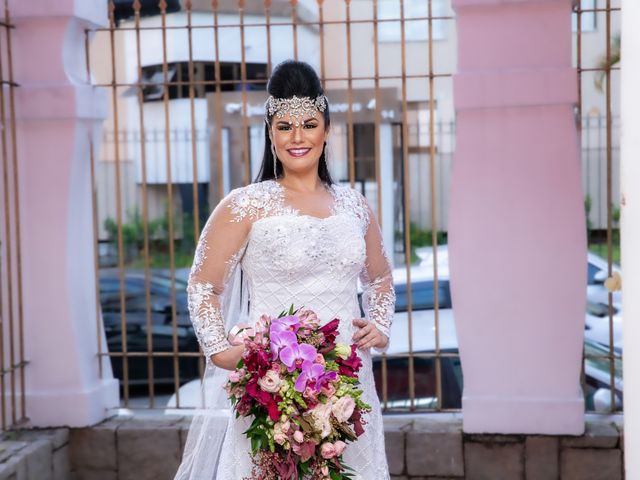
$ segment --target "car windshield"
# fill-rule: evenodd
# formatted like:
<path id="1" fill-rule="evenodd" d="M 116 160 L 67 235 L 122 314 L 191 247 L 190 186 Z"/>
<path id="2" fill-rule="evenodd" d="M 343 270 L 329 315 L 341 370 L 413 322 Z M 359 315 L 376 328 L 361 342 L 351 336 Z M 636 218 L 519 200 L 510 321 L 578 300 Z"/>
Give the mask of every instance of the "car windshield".
<path id="1" fill-rule="evenodd" d="M 430 310 L 435 309 L 435 295 L 436 289 L 433 281 L 427 281 L 411 282 L 412 310 Z M 438 281 L 438 304 L 439 308 L 451 308 L 451 297 L 450 293 L 449 282 L 445 280 Z M 408 294 L 406 284 L 395 285 L 396 297 L 396 312 L 402 312 L 407 311 L 408 305 Z"/>

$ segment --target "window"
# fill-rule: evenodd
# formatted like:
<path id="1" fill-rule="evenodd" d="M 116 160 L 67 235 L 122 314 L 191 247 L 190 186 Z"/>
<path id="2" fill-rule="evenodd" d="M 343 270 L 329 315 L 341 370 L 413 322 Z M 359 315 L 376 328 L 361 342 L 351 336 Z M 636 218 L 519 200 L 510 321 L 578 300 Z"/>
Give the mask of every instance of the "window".
<path id="1" fill-rule="evenodd" d="M 169 63 L 167 67 L 167 81 L 175 83 L 169 86 L 169 99 L 189 98 L 190 78 L 188 61 Z M 165 75 L 160 64 L 142 67 L 143 98 L 145 102 L 163 101 Z M 239 83 L 225 83 L 220 86 L 221 91 L 242 90 L 241 77 L 241 64 L 236 62 L 220 62 L 220 74 L 223 81 L 233 80 Z M 266 64 L 258 63 L 246 63 L 246 79 L 256 83 L 246 83 L 246 90 L 265 90 L 267 78 Z M 193 82 L 215 82 L 215 62 L 193 61 Z M 195 98 L 204 98 L 208 92 L 214 92 L 216 88 L 215 83 L 196 83 L 194 87 Z M 124 95 L 137 95 L 137 87 L 131 87 Z"/>
<path id="2" fill-rule="evenodd" d="M 581 32 L 591 32 L 596 30 L 596 12 L 590 11 L 581 13 Z M 580 0 L 580 6 L 581 10 L 588 10 L 596 8 L 596 0 Z M 577 32 L 577 28 L 578 15 L 574 12 L 572 15 L 572 30 L 574 33 Z"/>
<path id="3" fill-rule="evenodd" d="M 426 20 L 412 21 L 411 18 L 423 18 L 428 16 L 428 1 L 422 0 L 404 0 L 404 6 L 405 28 L 405 37 L 406 41 L 428 41 L 428 28 Z M 398 42 L 401 40 L 400 11 L 400 2 L 397 0 L 380 0 L 378 4 L 378 19 L 398 19 L 398 22 L 383 22 L 379 24 L 379 37 L 380 41 L 393 42 Z M 432 38 L 435 40 L 442 40 L 447 38 L 447 20 L 433 20 L 433 29 Z M 432 17 L 439 17 L 451 14 L 447 8 L 445 0 L 430 0 L 432 3 Z"/>

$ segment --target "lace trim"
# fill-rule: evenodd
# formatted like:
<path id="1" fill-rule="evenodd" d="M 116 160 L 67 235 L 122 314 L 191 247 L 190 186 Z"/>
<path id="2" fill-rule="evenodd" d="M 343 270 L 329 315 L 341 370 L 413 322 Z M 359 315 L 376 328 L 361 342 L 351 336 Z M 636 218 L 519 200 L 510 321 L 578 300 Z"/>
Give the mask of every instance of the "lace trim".
<path id="1" fill-rule="evenodd" d="M 276 181 L 265 181 L 247 185 L 249 186 L 239 188 L 230 193 L 231 197 L 229 207 L 234 216 L 232 221 L 239 222 L 248 217 L 249 219 L 254 220 L 268 216 L 288 214 L 294 214 L 295 210 L 284 204 L 284 189 Z"/>
<path id="2" fill-rule="evenodd" d="M 364 235 L 365 234 L 370 224 L 369 211 L 364 196 L 349 186 L 337 186 L 332 186 L 334 192 L 336 203 L 335 210 L 350 214 L 358 219 Z"/>
<path id="3" fill-rule="evenodd" d="M 368 307 L 369 320 L 375 322 L 378 329 L 388 337 L 390 334 L 390 328 L 392 321 L 394 310 L 396 297 L 394 289 L 384 285 L 385 281 L 389 281 L 384 277 L 374 279 L 367 288 L 369 292 L 367 305 Z"/>
<path id="4" fill-rule="evenodd" d="M 194 282 L 189 284 L 187 289 L 188 295 L 188 307 L 192 323 L 201 348 L 207 360 L 214 354 L 230 348 L 230 345 L 227 339 L 222 316 L 220 308 L 215 306 L 211 303 L 212 297 L 216 296 L 213 285 L 208 282 Z"/>
<path id="5" fill-rule="evenodd" d="M 203 264 L 207 257 L 206 253 L 209 248 L 207 241 L 207 234 L 211 223 L 207 222 L 204 227 L 201 233 L 199 241 L 196 248 L 194 256 L 194 260 L 190 272 L 190 276 L 194 275 L 200 271 Z"/>

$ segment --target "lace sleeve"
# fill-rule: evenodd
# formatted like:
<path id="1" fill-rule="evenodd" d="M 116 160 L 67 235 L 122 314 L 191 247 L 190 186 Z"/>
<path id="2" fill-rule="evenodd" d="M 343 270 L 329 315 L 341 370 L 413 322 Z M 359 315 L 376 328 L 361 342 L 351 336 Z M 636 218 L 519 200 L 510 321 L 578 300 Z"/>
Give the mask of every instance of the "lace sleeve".
<path id="1" fill-rule="evenodd" d="M 251 221 L 239 217 L 233 213 L 234 191 L 216 207 L 203 228 L 196 250 L 187 288 L 188 296 L 188 307 L 192 323 L 202 351 L 208 360 L 213 355 L 230 348 L 225 329 L 222 306 L 222 299 L 231 277 L 243 253 Z"/>
<path id="2" fill-rule="evenodd" d="M 391 264 L 386 254 L 379 225 L 370 207 L 363 198 L 366 205 L 368 220 L 365 236 L 366 250 L 366 261 L 360 275 L 360 280 L 363 287 L 362 301 L 366 318 L 374 323 L 381 332 L 388 337 L 390 336 L 390 329 L 395 308 L 395 294 Z M 389 342 L 384 349 L 374 349 L 383 353 L 388 348 Z"/>

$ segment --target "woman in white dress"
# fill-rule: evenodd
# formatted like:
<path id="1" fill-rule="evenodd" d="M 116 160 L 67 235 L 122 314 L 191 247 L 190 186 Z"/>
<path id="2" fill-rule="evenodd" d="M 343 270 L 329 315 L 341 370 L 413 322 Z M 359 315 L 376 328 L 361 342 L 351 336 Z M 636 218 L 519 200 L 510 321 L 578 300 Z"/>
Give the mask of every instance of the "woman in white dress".
<path id="1" fill-rule="evenodd" d="M 183 459 L 175 479 L 240 480 L 250 476 L 253 465 L 248 441 L 243 433 L 251 423 L 245 418 L 236 419 L 230 410 L 222 385 L 241 357 L 243 345 L 234 338 L 235 325 L 254 322 L 263 314 L 275 315 L 292 304 L 314 310 L 322 323 L 341 318 L 338 342 L 357 344 L 363 363 L 360 376 L 363 400 L 372 406 L 372 411 L 365 415 L 365 433 L 347 447 L 343 455 L 344 463 L 353 469 L 357 480 L 384 480 L 389 478 L 385 452 L 383 423 L 372 372 L 371 347 L 383 351 L 387 346 L 395 299 L 390 264 L 385 254 L 379 225 L 365 198 L 354 189 L 333 183 L 327 165 L 326 148 L 330 124 L 329 105 L 316 72 L 305 62 L 288 61 L 276 66 L 267 88 L 265 150 L 261 170 L 255 183 L 233 190 L 217 206 L 204 227 L 196 252 L 188 286 L 190 315 L 202 350 L 208 360 L 205 378 L 205 406 L 192 423 Z M 362 282 L 365 319 L 361 318 L 357 297 L 358 277 Z"/>

